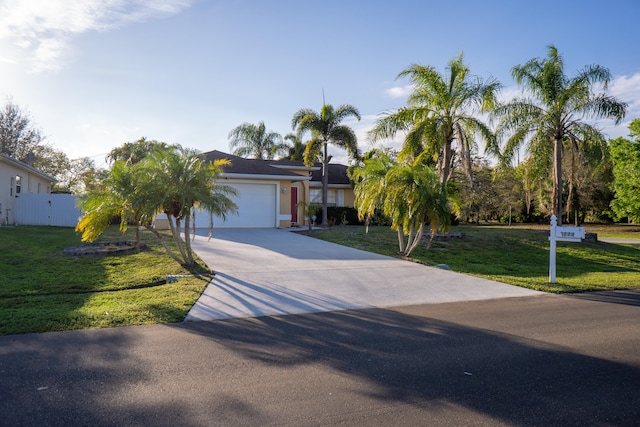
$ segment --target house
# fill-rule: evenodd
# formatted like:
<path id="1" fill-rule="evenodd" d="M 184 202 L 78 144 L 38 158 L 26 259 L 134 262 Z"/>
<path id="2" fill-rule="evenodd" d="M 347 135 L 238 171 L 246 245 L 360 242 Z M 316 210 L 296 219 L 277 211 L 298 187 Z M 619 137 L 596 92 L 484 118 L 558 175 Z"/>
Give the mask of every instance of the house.
<path id="1" fill-rule="evenodd" d="M 238 215 L 228 215 L 226 220 L 214 217 L 214 227 L 239 227 L 284 228 L 305 224 L 302 202 L 309 204 L 321 204 L 322 187 L 321 176 L 321 165 L 306 166 L 301 162 L 284 159 L 272 160 L 248 159 L 214 150 L 203 154 L 209 162 L 221 159 L 227 159 L 232 163 L 225 167 L 218 184 L 233 187 L 239 195 L 231 197 L 238 206 Z M 353 190 L 344 165 L 329 164 L 329 185 L 328 200 L 330 206 L 353 206 L 354 200 Z M 209 214 L 205 212 L 196 212 L 196 226 L 201 227 L 209 227 Z"/>
<path id="2" fill-rule="evenodd" d="M 15 224 L 16 200 L 22 194 L 50 194 L 52 186 L 56 182 L 55 178 L 41 172 L 27 164 L 12 158 L 10 156 L 0 153 L 0 224 L 7 225 Z"/>

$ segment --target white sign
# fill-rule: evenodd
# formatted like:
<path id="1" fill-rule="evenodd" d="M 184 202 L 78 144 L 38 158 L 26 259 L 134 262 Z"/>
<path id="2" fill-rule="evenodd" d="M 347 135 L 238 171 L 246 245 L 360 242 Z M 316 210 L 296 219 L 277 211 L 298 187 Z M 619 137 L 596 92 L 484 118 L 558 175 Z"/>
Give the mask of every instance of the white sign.
<path id="1" fill-rule="evenodd" d="M 555 226 L 555 239 L 558 241 L 566 241 L 579 242 L 585 238 L 585 234 L 584 227 L 562 226 Z"/>
<path id="2" fill-rule="evenodd" d="M 584 227 L 558 226 L 557 223 L 557 217 L 554 215 L 551 216 L 551 228 L 549 237 L 550 243 L 550 255 L 549 278 L 550 283 L 555 283 L 556 279 L 556 241 L 581 242 L 581 240 L 585 238 L 585 234 Z"/>

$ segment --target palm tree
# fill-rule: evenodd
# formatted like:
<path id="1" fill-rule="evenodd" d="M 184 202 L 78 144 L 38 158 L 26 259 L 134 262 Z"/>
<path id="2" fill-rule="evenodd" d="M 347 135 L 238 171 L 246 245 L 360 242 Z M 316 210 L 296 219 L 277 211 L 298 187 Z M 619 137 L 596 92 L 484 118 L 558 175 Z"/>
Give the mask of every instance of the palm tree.
<path id="1" fill-rule="evenodd" d="M 113 164 L 109 175 L 101 189 L 89 193 L 82 201 L 83 214 L 76 229 L 82 232 L 82 241 L 93 241 L 104 231 L 116 214 L 121 217 L 121 230 L 125 231 L 128 225 L 143 226 L 158 238 L 169 255 L 182 265 L 191 266 L 195 264 L 190 243 L 190 222 L 194 209 L 207 209 L 213 214 L 224 217 L 228 213 L 236 211 L 237 207 L 225 194 L 234 194 L 233 189 L 215 184 L 215 179 L 220 176 L 225 160 L 212 163 L 207 162 L 196 152 L 176 145 L 170 146 L 163 144 L 155 147 L 152 153 L 144 157 L 141 161 L 132 164 L 124 160 L 116 160 Z M 157 213 L 165 213 L 168 219 L 173 239 L 179 252 L 179 256 L 169 247 L 162 234 L 152 226 L 152 220 Z M 184 220 L 184 241 L 182 237 L 181 220 Z"/>
<path id="2" fill-rule="evenodd" d="M 108 163 L 118 160 L 123 160 L 131 164 L 139 163 L 144 157 L 152 152 L 155 147 L 165 147 L 169 146 L 163 142 L 159 142 L 155 140 L 149 140 L 145 137 L 143 137 L 133 142 L 128 142 L 120 146 L 113 149 L 107 154 L 106 159 Z"/>
<path id="3" fill-rule="evenodd" d="M 469 69 L 463 62 L 463 57 L 461 53 L 449 62 L 446 74 L 440 74 L 433 67 L 414 64 L 399 73 L 397 78 L 408 77 L 413 85 L 413 89 L 407 100 L 407 105 L 394 112 L 387 113 L 379 120 L 369 134 L 373 141 L 392 137 L 400 131 L 407 132 L 400 156 L 407 158 L 412 158 L 421 153 L 437 162 L 440 182 L 445 183 L 450 179 L 453 157 L 452 145 L 455 140 L 459 148 L 462 162 L 467 178 L 471 181 L 471 154 L 475 144 L 473 137 L 478 133 L 489 145 L 493 144 L 494 136 L 489 128 L 472 114 L 478 110 L 482 112 L 488 111 L 495 106 L 495 95 L 501 84 L 494 80 L 483 81 L 470 75 Z"/>
<path id="4" fill-rule="evenodd" d="M 390 149 L 374 149 L 365 153 L 359 165 L 349 169 L 349 176 L 352 182 L 355 183 L 354 192 L 355 198 L 354 207 L 357 208 L 359 220 L 365 220 L 365 232 L 368 233 L 368 229 L 371 218 L 375 216 L 376 212 L 382 210 L 382 203 L 385 193 L 385 178 L 389 170 L 397 164 L 395 156 Z"/>
<path id="5" fill-rule="evenodd" d="M 288 148 L 288 154 L 284 157 L 290 160 L 299 161 L 304 161 L 304 154 L 306 146 L 296 134 L 290 133 L 283 138 L 287 141 L 291 141 L 291 145 Z"/>
<path id="6" fill-rule="evenodd" d="M 292 119 L 292 129 L 296 130 L 299 140 L 308 130 L 312 135 L 306 146 L 304 156 L 304 163 L 311 166 L 319 156 L 322 160 L 322 226 L 328 226 L 327 209 L 328 179 L 328 166 L 330 159 L 328 152 L 328 144 L 333 144 L 346 150 L 352 159 L 359 159 L 359 153 L 356 135 L 350 127 L 340 124 L 345 118 L 352 117 L 361 118 L 359 111 L 354 107 L 348 104 L 342 105 L 335 109 L 332 105 L 325 104 L 319 113 L 311 109 L 301 109 L 295 113 Z"/>
<path id="7" fill-rule="evenodd" d="M 82 232 L 82 241 L 94 241 L 102 234 L 111 223 L 114 217 L 120 217 L 120 228 L 122 232 L 126 231 L 129 225 L 135 226 L 137 247 L 140 248 L 139 226 L 149 227 L 155 214 L 155 206 L 147 204 L 144 199 L 139 197 L 137 184 L 138 166 L 128 163 L 124 160 L 115 160 L 107 176 L 100 185 L 81 198 L 79 202 L 83 214 L 76 227 L 76 231 Z"/>
<path id="8" fill-rule="evenodd" d="M 174 258 L 184 265 L 194 265 L 194 261 L 190 241 L 190 234 L 194 230 L 189 226 L 195 209 L 203 210 L 207 209 L 211 214 L 225 218 L 227 214 L 236 212 L 238 206 L 225 195 L 237 193 L 229 187 L 217 185 L 215 181 L 222 173 L 223 167 L 230 162 L 221 160 L 212 163 L 205 161 L 197 151 L 174 145 L 163 149 L 157 149 L 143 160 L 141 166 L 140 193 L 155 206 L 158 212 L 166 213 L 173 238 L 180 253 L 181 259 Z M 157 230 L 149 228 L 163 243 L 166 251 L 171 252 Z M 182 238 L 181 221 L 184 220 L 184 242 Z"/>
<path id="9" fill-rule="evenodd" d="M 376 209 L 380 209 L 392 220 L 392 228 L 397 231 L 400 254 L 408 257 L 421 241 L 425 225 L 429 223 L 432 238 L 439 228 L 445 232 L 449 227 L 450 215 L 449 202 L 445 183 L 440 183 L 438 174 L 418 158 L 412 162 L 395 160 L 382 150 L 370 154 L 363 162 L 361 166 L 355 169 L 352 175 L 357 181 L 354 190 L 356 196 L 355 205 L 361 219 L 372 215 Z"/>
<path id="10" fill-rule="evenodd" d="M 546 59 L 535 58 L 522 65 L 515 66 L 512 70 L 512 75 L 517 84 L 524 87 L 530 97 L 516 99 L 495 109 L 494 116 L 499 119 L 497 133 L 510 135 L 501 154 L 504 162 L 510 162 L 524 144 L 530 157 L 537 158 L 547 156 L 551 153 L 551 161 L 553 184 L 552 210 L 561 225 L 562 213 L 562 166 L 563 144 L 565 140 L 571 141 L 572 146 L 578 147 L 580 143 L 605 139 L 602 133 L 592 125 L 585 123 L 584 119 L 612 118 L 618 123 L 625 117 L 626 105 L 605 93 L 611 77 L 609 70 L 598 65 L 587 66 L 573 77 L 565 76 L 563 59 L 554 46 L 550 44 Z M 499 153 L 497 145 L 490 149 L 495 153 Z M 596 94 L 597 85 L 601 85 L 602 91 Z M 540 159 L 535 162 L 550 161 Z"/>
<path id="11" fill-rule="evenodd" d="M 232 130 L 228 135 L 230 148 L 234 150 L 232 154 L 242 157 L 249 157 L 257 159 L 272 160 L 277 156 L 286 152 L 288 147 L 284 142 L 280 134 L 272 131 L 267 131 L 264 122 L 262 121 L 256 125 L 249 123 L 243 123 Z"/>

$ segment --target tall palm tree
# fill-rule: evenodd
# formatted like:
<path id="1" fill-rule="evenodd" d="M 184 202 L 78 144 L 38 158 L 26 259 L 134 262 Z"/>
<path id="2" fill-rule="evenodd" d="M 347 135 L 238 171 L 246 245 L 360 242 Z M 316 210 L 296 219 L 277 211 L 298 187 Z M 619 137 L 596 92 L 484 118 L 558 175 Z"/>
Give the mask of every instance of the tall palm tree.
<path id="1" fill-rule="evenodd" d="M 504 161 L 510 162 L 524 144 L 530 157 L 538 157 L 547 155 L 551 152 L 551 158 L 553 185 L 552 210 L 561 225 L 562 213 L 562 166 L 563 144 L 565 140 L 572 141 L 572 146 L 578 147 L 578 142 L 583 142 L 605 139 L 598 129 L 583 120 L 588 119 L 612 118 L 618 124 L 625 116 L 626 104 L 606 94 L 607 86 L 611 78 L 610 70 L 598 65 L 587 66 L 573 77 L 566 77 L 564 69 L 564 61 L 554 45 L 549 45 L 547 59 L 533 58 L 523 65 L 516 65 L 512 70 L 512 75 L 517 84 L 524 88 L 529 97 L 517 98 L 510 102 L 495 109 L 493 116 L 499 120 L 497 133 L 509 135 L 501 155 Z M 493 152 L 498 153 L 497 145 L 491 148 Z M 594 93 L 599 87 L 603 88 L 600 92 Z"/>
<path id="2" fill-rule="evenodd" d="M 397 78 L 408 77 L 414 87 L 407 100 L 407 105 L 393 112 L 385 114 L 368 134 L 373 141 L 392 137 L 401 131 L 407 132 L 400 156 L 411 159 L 418 154 L 426 155 L 437 162 L 440 182 L 445 183 L 450 179 L 453 156 L 452 144 L 456 142 L 459 148 L 461 158 L 467 177 L 471 182 L 471 153 L 475 146 L 474 135 L 480 135 L 489 145 L 493 144 L 494 136 L 490 129 L 472 114 L 478 111 L 485 112 L 494 107 L 496 93 L 501 85 L 495 80 L 484 81 L 471 76 L 468 68 L 463 62 L 462 54 L 450 60 L 445 74 L 439 74 L 433 66 L 412 65 L 398 74 Z"/>
<path id="3" fill-rule="evenodd" d="M 350 117 L 361 118 L 359 111 L 348 103 L 335 108 L 329 104 L 324 104 L 319 113 L 309 108 L 301 109 L 295 113 L 292 119 L 292 129 L 296 130 L 297 136 L 301 139 L 303 134 L 310 131 L 311 137 L 306 146 L 304 156 L 305 164 L 312 165 L 320 155 L 322 162 L 322 226 L 328 226 L 327 209 L 328 179 L 328 166 L 330 159 L 328 152 L 328 145 L 332 144 L 346 150 L 352 159 L 357 159 L 359 155 L 356 135 L 350 127 L 340 124 L 343 120 Z"/>
<path id="4" fill-rule="evenodd" d="M 286 153 L 288 147 L 283 141 L 282 137 L 279 133 L 271 131 L 267 131 L 264 122 L 260 121 L 257 125 L 245 122 L 233 129 L 228 135 L 230 148 L 234 150 L 232 154 L 242 157 L 249 157 L 257 159 L 272 160 L 278 155 Z"/>

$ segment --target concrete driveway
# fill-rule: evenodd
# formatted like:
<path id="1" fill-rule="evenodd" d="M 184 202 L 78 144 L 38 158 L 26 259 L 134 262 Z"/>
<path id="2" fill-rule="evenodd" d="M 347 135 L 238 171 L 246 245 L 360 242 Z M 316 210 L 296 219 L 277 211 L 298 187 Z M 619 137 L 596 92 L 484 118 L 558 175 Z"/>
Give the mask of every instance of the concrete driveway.
<path id="1" fill-rule="evenodd" d="M 254 317 L 273 315 L 311 313 L 350 309 L 378 308 L 529 296 L 543 293 L 492 281 L 468 276 L 453 272 L 354 249 L 278 229 L 216 229 L 211 240 L 198 235 L 192 243 L 194 251 L 217 274 L 185 319 L 191 321 Z"/>

